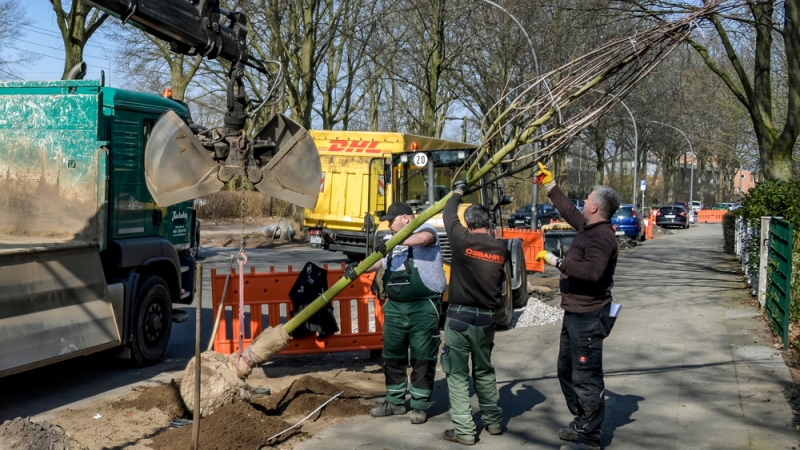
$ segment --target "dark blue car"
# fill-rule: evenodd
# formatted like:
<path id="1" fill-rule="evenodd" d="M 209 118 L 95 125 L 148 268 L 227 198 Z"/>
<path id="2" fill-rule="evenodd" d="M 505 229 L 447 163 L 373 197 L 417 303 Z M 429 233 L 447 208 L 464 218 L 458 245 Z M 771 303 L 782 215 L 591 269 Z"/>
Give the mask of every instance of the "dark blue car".
<path id="1" fill-rule="evenodd" d="M 612 217 L 612 225 L 616 225 L 616 230 L 615 234 L 618 236 L 627 236 L 633 239 L 642 239 L 644 235 L 643 236 L 642 216 L 639 211 L 634 205 L 628 204 L 622 204 Z"/>

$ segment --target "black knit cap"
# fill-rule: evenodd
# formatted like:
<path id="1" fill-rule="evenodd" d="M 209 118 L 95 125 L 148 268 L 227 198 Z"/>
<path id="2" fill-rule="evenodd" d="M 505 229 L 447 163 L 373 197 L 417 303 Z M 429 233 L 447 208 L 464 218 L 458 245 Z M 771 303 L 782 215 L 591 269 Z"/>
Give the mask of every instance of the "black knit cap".
<path id="1" fill-rule="evenodd" d="M 381 219 L 381 221 L 388 221 L 393 219 L 399 216 L 406 215 L 413 215 L 413 211 L 410 206 L 405 203 L 401 202 L 396 202 L 389 206 L 387 212 Z"/>

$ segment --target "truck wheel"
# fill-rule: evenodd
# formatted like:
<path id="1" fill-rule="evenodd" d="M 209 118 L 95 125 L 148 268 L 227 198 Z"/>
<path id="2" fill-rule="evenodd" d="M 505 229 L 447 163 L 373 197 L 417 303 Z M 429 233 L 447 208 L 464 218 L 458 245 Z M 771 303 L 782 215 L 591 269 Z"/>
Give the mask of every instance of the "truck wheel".
<path id="1" fill-rule="evenodd" d="M 513 291 L 513 298 L 512 300 L 513 308 L 522 308 L 526 306 L 528 300 L 527 281 L 527 272 L 525 258 L 523 253 L 520 263 L 521 271 L 521 283 L 519 287 Z"/>
<path id="2" fill-rule="evenodd" d="M 171 333 L 172 321 L 172 303 L 169 288 L 164 279 L 156 275 L 145 275 L 140 282 L 134 309 L 134 321 L 133 336 L 131 345 L 136 363 L 143 367 L 154 364 L 162 357 L 167 347 Z"/>
<path id="3" fill-rule="evenodd" d="M 504 305 L 496 311 L 496 324 L 498 328 L 507 329 L 511 324 L 513 317 L 513 294 L 511 288 L 511 278 L 510 267 L 506 269 L 504 292 L 503 291 L 504 299 Z"/>

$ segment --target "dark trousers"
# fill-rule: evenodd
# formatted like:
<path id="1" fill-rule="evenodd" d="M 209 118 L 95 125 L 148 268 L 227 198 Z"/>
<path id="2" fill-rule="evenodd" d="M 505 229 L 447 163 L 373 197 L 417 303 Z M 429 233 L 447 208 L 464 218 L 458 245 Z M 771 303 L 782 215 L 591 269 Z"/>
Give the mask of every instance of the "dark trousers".
<path id="1" fill-rule="evenodd" d="M 586 313 L 577 313 L 565 312 L 560 339 L 560 348 L 557 366 L 558 376 L 569 410 L 576 417 L 571 425 L 578 431 L 579 436 L 576 442 L 596 445 L 600 445 L 601 427 L 604 417 L 604 386 L 602 364 L 603 341 L 610 333 L 616 319 L 609 316 L 611 304 L 600 310 Z"/>

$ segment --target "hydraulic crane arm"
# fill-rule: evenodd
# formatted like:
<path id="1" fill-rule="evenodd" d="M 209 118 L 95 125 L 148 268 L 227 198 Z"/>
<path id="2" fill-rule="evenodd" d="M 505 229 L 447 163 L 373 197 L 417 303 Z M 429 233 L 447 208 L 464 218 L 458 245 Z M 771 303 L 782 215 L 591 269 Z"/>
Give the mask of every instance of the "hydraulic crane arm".
<path id="1" fill-rule="evenodd" d="M 278 103 L 282 75 L 279 62 L 258 60 L 249 54 L 247 42 L 247 16 L 241 12 L 230 12 L 220 8 L 218 0 L 90 0 L 92 5 L 143 31 L 167 42 L 173 52 L 188 55 L 202 55 L 211 59 L 223 58 L 230 63 L 227 91 L 227 109 L 222 127 L 204 129 L 187 123 L 172 112 L 165 113 L 154 127 L 145 152 L 145 174 L 148 187 L 156 202 L 163 207 L 221 190 L 224 183 L 239 175 L 247 176 L 260 192 L 309 208 L 316 206 L 321 168 L 316 146 L 305 128 L 278 113 L 252 140 L 244 134 L 245 121 L 266 104 Z M 248 100 L 243 79 L 247 67 L 254 69 L 270 79 L 270 95 L 254 104 Z M 267 70 L 270 65 L 278 67 L 277 71 Z"/>

